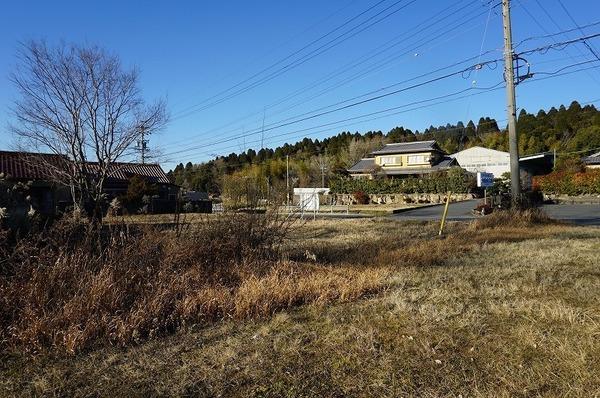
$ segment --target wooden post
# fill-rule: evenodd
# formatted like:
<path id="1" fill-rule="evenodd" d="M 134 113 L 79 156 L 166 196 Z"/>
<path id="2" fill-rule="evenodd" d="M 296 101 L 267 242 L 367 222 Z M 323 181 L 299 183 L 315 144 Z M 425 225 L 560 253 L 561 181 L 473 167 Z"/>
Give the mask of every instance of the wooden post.
<path id="1" fill-rule="evenodd" d="M 450 200 L 452 192 L 450 190 L 447 195 L 446 203 L 445 206 L 442 219 L 441 222 L 439 231 L 438 236 L 440 236 L 443 234 L 443 230 L 447 216 Z"/>

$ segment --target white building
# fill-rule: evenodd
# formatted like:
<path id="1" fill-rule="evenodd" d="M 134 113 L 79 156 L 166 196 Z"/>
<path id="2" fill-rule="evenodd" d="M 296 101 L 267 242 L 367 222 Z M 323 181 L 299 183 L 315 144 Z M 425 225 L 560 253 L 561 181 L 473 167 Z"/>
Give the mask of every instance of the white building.
<path id="1" fill-rule="evenodd" d="M 470 172 L 481 172 L 492 173 L 495 178 L 500 178 L 503 173 L 510 172 L 510 156 L 508 152 L 499 151 L 476 146 L 464 150 L 448 156 L 456 159 L 460 166 Z"/>
<path id="2" fill-rule="evenodd" d="M 298 201 L 301 212 L 307 211 L 311 211 L 318 212 L 320 203 L 320 195 L 329 195 L 330 189 L 328 188 L 294 188 L 294 195 L 299 197 L 299 201 Z"/>

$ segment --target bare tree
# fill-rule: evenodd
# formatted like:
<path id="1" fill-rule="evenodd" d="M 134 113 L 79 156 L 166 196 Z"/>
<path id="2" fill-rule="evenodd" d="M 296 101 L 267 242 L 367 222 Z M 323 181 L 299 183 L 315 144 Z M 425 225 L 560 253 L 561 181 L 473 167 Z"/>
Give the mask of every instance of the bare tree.
<path id="1" fill-rule="evenodd" d="M 136 69 L 124 70 L 118 57 L 98 47 L 62 44 L 51 48 L 44 42 L 31 41 L 22 45 L 18 55 L 18 66 L 10 78 L 20 93 L 20 98 L 15 102 L 13 110 L 16 122 L 10 127 L 22 146 L 65 156 L 70 160 L 68 168 L 50 162 L 44 165 L 50 175 L 71 188 L 74 205 L 82 209 L 85 204 L 96 219 L 100 219 L 104 183 L 114 169 L 114 163 L 127 155 L 142 134 L 150 134 L 163 127 L 167 120 L 165 104 L 162 100 L 150 105 L 143 100 L 138 86 L 139 74 Z M 43 162 L 45 157 L 40 157 L 39 161 Z"/>

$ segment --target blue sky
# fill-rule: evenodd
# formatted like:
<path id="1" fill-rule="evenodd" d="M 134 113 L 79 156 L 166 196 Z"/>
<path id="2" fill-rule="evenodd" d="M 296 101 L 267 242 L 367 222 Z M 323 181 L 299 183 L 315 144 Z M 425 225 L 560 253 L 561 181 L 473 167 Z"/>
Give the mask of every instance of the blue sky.
<path id="1" fill-rule="evenodd" d="M 379 89 L 481 54 L 481 61 L 502 58 L 502 28 L 499 7 L 490 12 L 485 0 L 404 0 L 394 6 L 395 0 L 232 1 L 210 2 L 186 1 L 109 1 L 100 2 L 48 1 L 7 2 L 3 6 L 3 21 L 0 30 L 0 149 L 10 149 L 13 141 L 7 127 L 11 119 L 9 109 L 17 94 L 8 79 L 20 41 L 43 38 L 52 44 L 60 41 L 98 44 L 119 55 L 126 66 L 138 66 L 141 71 L 140 85 L 147 100 L 166 98 L 172 119 L 165 130 L 151 138 L 150 146 L 161 148 L 164 165 L 169 168 L 180 162 L 201 162 L 215 155 L 261 147 L 261 134 L 251 134 L 261 129 L 264 114 L 266 128 L 262 141 L 265 147 L 273 147 L 305 137 L 322 138 L 343 131 L 388 130 L 395 126 L 422 130 L 430 125 L 443 125 L 490 115 L 505 124 L 505 92 L 501 89 L 492 92 L 470 91 L 478 95 L 449 98 L 435 105 L 403 108 L 404 113 L 390 112 L 363 118 L 359 116 L 448 94 L 471 87 L 482 88 L 498 84 L 502 79 L 502 63 L 462 76 L 457 76 L 336 112 L 279 128 L 274 127 L 320 108 L 371 92 L 366 98 L 391 91 Z M 532 111 L 577 101 L 600 100 L 600 68 L 543 80 L 541 73 L 517 88 L 518 107 Z M 557 0 L 522 0 L 513 2 L 513 34 L 515 44 L 523 39 L 575 28 Z M 374 8 L 309 47 L 269 70 L 268 74 L 348 31 L 347 36 L 368 24 L 358 25 L 369 18 L 372 23 L 390 12 L 395 13 L 298 66 L 251 89 L 215 104 L 219 94 L 285 58 L 378 3 Z M 581 43 L 562 50 L 526 56 L 534 73 L 552 71 L 595 58 Z M 562 1 L 580 26 L 600 21 L 600 1 Z M 519 51 L 582 36 L 575 31 L 564 35 L 527 41 L 518 47 Z M 422 79 L 393 86 L 397 89 L 470 65 L 466 63 Z M 600 24 L 585 29 L 586 34 L 600 33 Z M 599 62 L 571 68 L 564 71 L 600 66 Z M 600 50 L 600 40 L 594 39 L 589 42 Z M 256 80 L 250 80 L 236 88 L 244 88 Z"/>

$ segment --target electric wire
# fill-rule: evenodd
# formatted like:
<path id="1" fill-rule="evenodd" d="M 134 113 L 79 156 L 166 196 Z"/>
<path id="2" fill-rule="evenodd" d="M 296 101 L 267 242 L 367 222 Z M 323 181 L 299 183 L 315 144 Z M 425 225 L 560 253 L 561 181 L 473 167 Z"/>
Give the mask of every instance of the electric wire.
<path id="1" fill-rule="evenodd" d="M 370 17 L 365 21 L 341 34 L 336 37 L 299 58 L 294 60 L 275 71 L 246 86 L 241 88 L 226 96 L 209 103 L 198 108 L 200 104 L 196 104 L 183 114 L 175 115 L 175 120 L 191 114 L 192 110 L 195 112 L 207 109 L 248 91 L 273 79 L 288 71 L 301 65 L 319 55 L 344 42 L 386 19 L 417 1 L 418 0 L 409 0 L 409 3 L 387 14 L 357 31 L 352 32 L 358 27 L 387 11 L 406 0 L 398 0 L 390 6 Z M 252 78 L 246 79 L 245 83 L 265 72 L 264 70 L 252 76 Z M 286 60 L 276 63 L 280 64 L 294 55 L 286 57 Z M 235 85 L 234 88 L 243 85 L 243 83 Z M 219 95 L 217 95 L 210 98 L 215 98 Z"/>
<path id="2" fill-rule="evenodd" d="M 379 114 L 412 105 L 425 102 L 430 102 L 434 100 L 443 99 L 478 88 L 472 87 L 452 93 L 430 99 L 402 105 L 398 107 L 389 108 L 382 110 L 362 115 L 344 119 L 333 122 L 294 131 L 293 133 L 308 131 L 312 129 L 330 126 L 335 124 L 358 119 Z M 598 68 L 600 65 L 567 72 L 558 73 L 556 72 L 551 75 L 542 78 L 526 80 L 522 83 L 528 84 L 571 74 Z M 168 156 L 185 153 L 231 141 L 232 140 L 223 140 L 219 142 L 195 146 L 183 150 L 170 153 L 163 155 Z M 425 105 L 416 109 L 422 109 L 424 107 L 450 102 L 446 100 L 431 104 Z M 497 87 L 494 86 L 484 89 L 484 91 L 496 91 L 501 89 L 504 87 Z M 387 117 L 397 114 L 403 113 L 406 111 L 402 111 L 384 116 Z M 453 99 L 454 100 L 467 97 L 472 94 L 467 94 L 462 97 Z M 270 138 L 275 138 L 282 135 L 281 134 L 272 136 Z M 580 65 L 580 63 L 571 65 L 571 67 Z M 413 111 L 414 109 L 410 109 L 407 111 Z M 496 85 L 497 86 L 503 82 L 501 82 Z"/>
<path id="3" fill-rule="evenodd" d="M 581 34 L 585 35 L 585 33 L 582 28 L 578 24 L 567 8 L 565 6 L 562 1 L 563 0 L 557 0 L 559 4 L 563 10 L 567 15 L 576 27 L 580 32 Z M 583 41 L 584 44 L 593 55 L 600 61 L 600 57 L 598 53 L 593 46 L 588 43 L 587 41 Z"/>
<path id="4" fill-rule="evenodd" d="M 405 41 L 397 41 L 396 43 L 386 47 L 376 53 L 370 52 L 361 57 L 363 60 L 341 69 L 335 70 L 330 74 L 315 83 L 294 92 L 273 104 L 266 106 L 267 109 L 272 108 L 315 87 L 332 79 L 347 71 L 368 61 L 401 43 Z M 389 59 L 382 64 L 380 63 L 372 67 L 362 70 L 357 74 L 323 90 L 309 99 L 314 99 L 343 85 L 365 76 L 371 72 L 380 69 L 399 57 L 394 57 L 394 59 Z M 424 38 L 412 45 L 405 46 L 402 54 L 399 55 L 405 55 L 414 49 L 432 42 L 440 37 L 447 36 L 447 34 L 461 26 L 458 22 L 465 22 L 464 18 L 462 21 L 455 21 L 458 23 L 449 23 L 452 27 L 443 31 L 432 38 Z M 384 44 L 384 46 L 408 33 L 417 34 L 441 22 L 465 8 L 463 7 L 442 18 L 435 21 L 416 31 L 409 29 L 402 34 Z M 226 124 L 217 128 L 206 131 L 205 134 L 211 133 L 245 119 L 259 113 L 253 113 L 247 116 Z M 285 109 L 274 114 L 279 114 L 305 103 L 307 101 L 300 101 Z M 447 8 L 436 14 L 436 16 L 444 13 L 449 8 Z M 472 1 L 466 5 L 474 4 L 477 1 Z M 178 142 L 186 142 L 189 140 L 185 139 Z M 440 29 L 433 32 L 438 33 Z M 378 49 L 382 49 L 381 45 Z"/>

